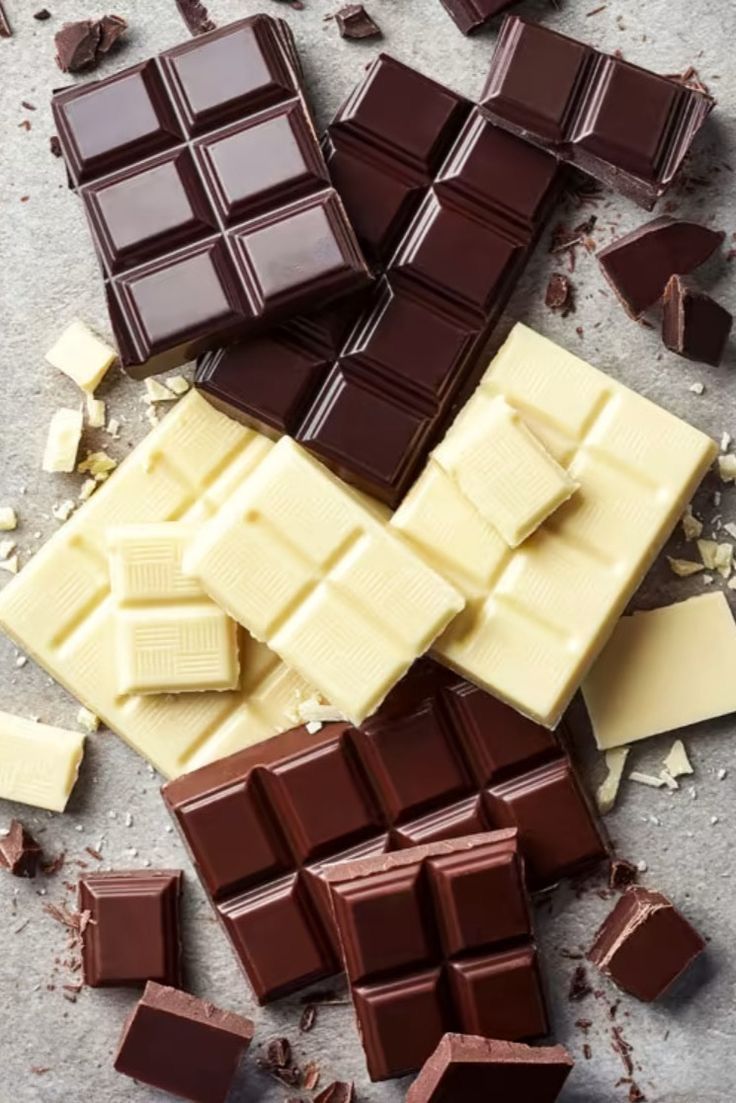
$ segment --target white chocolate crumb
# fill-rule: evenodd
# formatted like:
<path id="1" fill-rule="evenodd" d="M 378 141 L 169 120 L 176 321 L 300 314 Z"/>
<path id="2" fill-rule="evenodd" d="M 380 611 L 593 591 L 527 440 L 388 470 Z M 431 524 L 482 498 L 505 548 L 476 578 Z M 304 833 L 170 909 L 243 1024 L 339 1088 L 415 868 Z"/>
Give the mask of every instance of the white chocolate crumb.
<path id="1" fill-rule="evenodd" d="M 723 526 L 725 532 L 734 539 L 736 540 L 736 523 L 732 522 L 726 522 Z"/>
<path id="2" fill-rule="evenodd" d="M 165 826 L 165 831 L 170 834 L 173 832 L 173 827 L 170 823 Z"/>
<path id="3" fill-rule="evenodd" d="M 15 554 L 4 560 L 0 560 L 0 569 L 12 574 L 17 574 L 19 565 L 18 556 Z"/>
<path id="4" fill-rule="evenodd" d="M 120 435 L 120 424 L 119 420 L 115 418 L 111 418 L 108 423 L 106 429 L 107 433 L 115 440 L 119 439 Z"/>
<path id="5" fill-rule="evenodd" d="M 133 817 L 131 812 L 126 812 L 125 820 L 125 824 L 126 828 L 132 827 L 134 822 Z"/>
<path id="6" fill-rule="evenodd" d="M 700 572 L 704 569 L 703 563 L 687 560 L 666 556 L 672 573 L 680 577 L 688 577 Z"/>
<path id="7" fill-rule="evenodd" d="M 677 778 L 683 776 L 692 775 L 694 771 L 688 756 L 682 739 L 677 739 L 673 743 L 667 755 L 663 761 L 664 770 L 673 778 Z"/>
<path id="8" fill-rule="evenodd" d="M 15 510 L 9 506 L 0 506 L 0 531 L 14 531 L 17 527 L 17 516 Z"/>
<path id="9" fill-rule="evenodd" d="M 88 473 L 98 480 L 102 476 L 106 477 L 118 466 L 118 462 L 103 451 L 89 453 L 84 460 L 78 464 L 76 470 L 80 473 Z"/>
<path id="10" fill-rule="evenodd" d="M 98 484 L 96 480 L 92 478 L 88 478 L 84 480 L 78 496 L 80 501 L 85 501 L 89 499 L 98 487 Z"/>
<path id="11" fill-rule="evenodd" d="M 728 772 L 727 768 L 720 768 L 717 772 L 717 776 L 718 780 L 725 780 L 727 776 Z"/>
<path id="12" fill-rule="evenodd" d="M 55 412 L 50 422 L 42 462 L 42 469 L 48 473 L 71 473 L 74 469 L 83 427 L 82 411 L 62 407 Z"/>
<path id="13" fill-rule="evenodd" d="M 18 655 L 15 661 L 15 664 L 17 668 L 21 669 L 27 664 L 28 660 L 25 655 Z"/>
<path id="14" fill-rule="evenodd" d="M 688 388 L 691 393 L 698 395 L 702 395 L 705 390 L 705 385 L 701 382 L 694 382 Z"/>
<path id="15" fill-rule="evenodd" d="M 316 734 L 321 730 L 323 725 L 320 721 L 310 721 L 305 724 L 305 729 L 309 735 Z"/>
<path id="16" fill-rule="evenodd" d="M 718 824 L 720 821 L 719 822 L 719 817 L 716 815 L 712 815 L 710 818 L 710 824 L 714 826 Z"/>
<path id="17" fill-rule="evenodd" d="M 175 394 L 157 380 L 150 377 L 145 379 L 145 384 L 146 394 L 142 400 L 148 403 L 159 402 L 170 402 L 175 401 Z"/>
<path id="18" fill-rule="evenodd" d="M 55 518 L 62 522 L 67 521 L 76 508 L 76 503 L 71 499 L 66 499 L 52 506 L 52 513 Z"/>
<path id="19" fill-rule="evenodd" d="M 721 436 L 720 447 L 721 451 L 725 453 L 728 449 L 732 441 L 732 437 L 727 431 L 723 431 Z"/>
<path id="20" fill-rule="evenodd" d="M 697 539 L 697 546 L 703 565 L 710 570 L 716 569 L 717 563 L 716 559 L 718 546 L 716 541 L 704 539 Z"/>
<path id="21" fill-rule="evenodd" d="M 648 863 L 644 860 L 640 860 L 635 863 L 637 868 L 638 872 L 643 873 L 647 872 L 648 868 Z"/>
<path id="22" fill-rule="evenodd" d="M 736 481 L 736 454 L 728 454 L 719 456 L 717 461 L 719 474 L 722 481 L 727 483 Z"/>
<path id="23" fill-rule="evenodd" d="M 645 773 L 640 771 L 632 771 L 628 776 L 631 781 L 654 788 L 659 788 L 664 787 L 665 783 L 662 777 Z"/>
<path id="24" fill-rule="evenodd" d="M 702 522 L 693 515 L 691 504 L 688 504 L 682 517 L 681 522 L 684 535 L 687 541 L 700 537 L 703 527 Z"/>
<path id="25" fill-rule="evenodd" d="M 679 790 L 680 786 L 674 776 L 670 774 L 668 770 L 663 769 L 659 775 L 668 789 L 673 791 L 675 790 Z"/>
<path id="26" fill-rule="evenodd" d="M 95 713 L 83 706 L 81 706 L 77 714 L 77 722 L 81 728 L 91 734 L 98 730 L 100 723 L 100 719 Z"/>
<path id="27" fill-rule="evenodd" d="M 154 408 L 149 406 L 146 412 L 146 417 L 152 427 L 159 425 L 160 420 Z"/>
<path id="28" fill-rule="evenodd" d="M 714 580 L 713 576 L 708 574 L 703 574 L 702 579 L 703 583 L 707 585 L 711 584 Z"/>
<path id="29" fill-rule="evenodd" d="M 11 539 L 0 541 L 0 559 L 7 559 L 17 546 L 16 541 Z"/>
<path id="30" fill-rule="evenodd" d="M 104 400 L 96 399 L 92 394 L 88 394 L 86 399 L 87 419 L 88 425 L 93 428 L 104 428 L 106 419 L 106 405 Z"/>
<path id="31" fill-rule="evenodd" d="M 724 579 L 728 579 L 731 574 L 733 566 L 733 545 L 724 542 L 718 544 L 716 555 L 716 568 L 718 572 Z"/>
<path id="32" fill-rule="evenodd" d="M 311 697 L 299 703 L 296 710 L 300 722 L 304 724 L 317 721 L 321 723 L 342 721 L 346 719 L 340 711 L 316 697 Z"/>
<path id="33" fill-rule="evenodd" d="M 624 746 L 607 750 L 604 755 L 604 760 L 607 771 L 606 776 L 596 792 L 596 803 L 601 815 L 607 815 L 615 805 L 619 790 L 627 757 L 629 753 L 629 747 Z"/>
<path id="34" fill-rule="evenodd" d="M 178 397 L 182 396 L 190 389 L 190 385 L 187 379 L 181 375 L 178 375 L 164 381 L 166 387 Z"/>

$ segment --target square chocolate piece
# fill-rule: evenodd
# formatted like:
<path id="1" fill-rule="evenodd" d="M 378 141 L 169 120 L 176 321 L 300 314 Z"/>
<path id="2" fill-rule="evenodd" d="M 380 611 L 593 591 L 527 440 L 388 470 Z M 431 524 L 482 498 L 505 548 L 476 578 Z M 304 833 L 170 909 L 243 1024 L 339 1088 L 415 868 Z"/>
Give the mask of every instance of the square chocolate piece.
<path id="1" fill-rule="evenodd" d="M 330 181 L 304 97 L 299 64 L 287 23 L 259 14 L 191 40 L 109 78 L 65 89 L 54 97 L 52 108 L 71 183 L 82 199 L 103 270 L 110 314 L 124 369 L 136 379 L 166 370 L 217 344 L 251 332 L 317 302 L 322 303 L 369 283 L 368 272 L 339 198 Z"/>
<path id="2" fill-rule="evenodd" d="M 173 985 L 180 983 L 179 903 L 183 874 L 177 870 L 156 871 L 123 871 L 92 873 L 79 878 L 79 910 L 90 914 L 82 935 L 83 978 L 88 986 L 141 985 L 150 980 Z"/>
<path id="3" fill-rule="evenodd" d="M 242 1055 L 252 1040 L 254 1027 L 251 1021 L 235 1013 L 223 1011 L 209 1003 L 179 990 L 149 982 L 142 997 L 127 1022 L 114 1062 L 116 1070 L 139 1081 L 196 1103 L 225 1103 Z"/>

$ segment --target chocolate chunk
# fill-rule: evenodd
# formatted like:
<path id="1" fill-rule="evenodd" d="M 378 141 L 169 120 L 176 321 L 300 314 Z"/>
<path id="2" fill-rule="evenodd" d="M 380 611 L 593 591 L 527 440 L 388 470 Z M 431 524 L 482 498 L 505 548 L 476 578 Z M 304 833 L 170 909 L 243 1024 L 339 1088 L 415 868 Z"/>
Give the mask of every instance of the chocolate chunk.
<path id="1" fill-rule="evenodd" d="M 18 820 L 12 818 L 7 835 L 0 836 L 0 869 L 5 869 L 15 876 L 31 878 L 35 876 L 42 857 L 42 850 L 31 835 Z"/>
<path id="2" fill-rule="evenodd" d="M 329 1085 L 324 1089 L 314 1098 L 313 1103 L 353 1103 L 354 1095 L 354 1086 L 352 1082 L 336 1081 Z"/>
<path id="3" fill-rule="evenodd" d="M 9 38 L 13 36 L 13 31 L 2 3 L 0 1 L 0 38 Z"/>
<path id="4" fill-rule="evenodd" d="M 99 55 L 107 55 L 114 47 L 122 35 L 127 31 L 128 25 L 125 19 L 116 15 L 105 15 L 98 22 L 100 33 L 100 38 L 98 46 L 98 56 L 97 60 L 99 61 Z"/>
<path id="5" fill-rule="evenodd" d="M 671 275 L 688 275 L 702 265 L 723 242 L 724 233 L 685 219 L 675 219 L 663 216 L 649 222 L 617 240 L 598 252 L 597 257 L 605 275 L 631 317 L 638 318 L 661 299 Z"/>
<path id="6" fill-rule="evenodd" d="M 575 1063 L 562 1046 L 532 1048 L 527 1045 L 460 1034 L 445 1034 L 434 1053 L 429 1057 L 407 1094 L 406 1103 L 521 1103 L 554 1103 Z"/>
<path id="7" fill-rule="evenodd" d="M 149 982 L 142 997 L 127 1022 L 114 1062 L 116 1070 L 144 1083 L 197 1103 L 224 1103 L 243 1054 L 253 1038 L 253 1022 L 239 1015 L 221 1010 L 211 1004 L 179 990 Z"/>
<path id="8" fill-rule="evenodd" d="M 705 293 L 697 289 L 678 276 L 673 276 L 668 283 L 664 294 L 662 324 L 662 340 L 668 349 L 692 361 L 718 366 L 721 362 L 728 342 L 733 322 L 732 314 Z"/>
<path id="9" fill-rule="evenodd" d="M 540 981 L 516 830 L 505 830 L 421 845 L 391 854 L 347 860 L 324 868 L 321 876 L 329 891 L 370 1078 L 378 1080 L 399 1076 L 420 1068 L 435 1049 L 447 1028 L 458 1030 L 470 1022 L 481 1036 L 516 1041 L 543 1035 L 547 1030 L 547 1018 Z"/>
<path id="10" fill-rule="evenodd" d="M 636 865 L 624 859 L 615 858 L 611 862 L 609 872 L 609 887 L 615 891 L 621 891 L 630 885 L 636 883 L 638 879 L 638 869 Z"/>
<path id="11" fill-rule="evenodd" d="M 568 277 L 559 273 L 553 273 L 549 279 L 545 295 L 545 305 L 553 311 L 560 311 L 565 318 L 573 308 L 573 289 Z"/>
<path id="12" fill-rule="evenodd" d="M 537 889 L 589 867 L 605 856 L 605 846 L 567 755 L 555 735 L 430 660 L 417 663 L 374 716 L 357 729 L 345 723 L 326 723 L 317 734 L 300 727 L 171 781 L 162 789 L 221 921 L 261 1003 L 340 971 L 340 960 L 329 910 L 307 906 L 314 893 L 315 863 L 337 862 L 359 845 L 363 854 L 378 854 L 432 840 L 508 826 L 519 827 L 529 881 Z"/>
<path id="13" fill-rule="evenodd" d="M 443 5 L 458 27 L 465 34 L 469 34 L 487 25 L 498 15 L 510 7 L 517 0 L 441 0 Z"/>
<path id="14" fill-rule="evenodd" d="M 47 21 L 52 17 L 51 12 L 47 9 L 44 8 L 39 10 L 33 14 L 33 18 L 38 21 Z"/>
<path id="15" fill-rule="evenodd" d="M 653 1001 L 663 994 L 705 948 L 704 940 L 663 894 L 637 886 L 628 887 L 600 928 L 588 956 L 595 965 L 621 988 L 643 1001 Z"/>
<path id="16" fill-rule="evenodd" d="M 180 949 L 179 908 L 182 874 L 179 870 L 151 871 L 104 872 L 85 875 L 79 881 L 79 912 L 90 914 L 90 920 L 82 935 L 82 958 L 85 984 L 92 986 L 135 985 L 151 980 L 175 986 L 180 982 Z"/>
<path id="17" fill-rule="evenodd" d="M 366 10 L 362 4 L 348 4 L 336 12 L 335 16 L 340 33 L 343 38 L 354 39 L 362 39 L 382 36 L 381 29 Z"/>
<path id="18" fill-rule="evenodd" d="M 98 59 L 98 49 L 101 38 L 101 23 L 88 20 L 66 23 L 55 33 L 56 58 L 57 64 L 62 71 L 75 73 L 96 66 Z"/>
<path id="19" fill-rule="evenodd" d="M 216 28 L 216 24 L 209 16 L 208 10 L 200 0 L 175 0 L 177 8 L 191 34 L 197 36 L 211 31 Z"/>
<path id="20" fill-rule="evenodd" d="M 53 156 L 57 157 L 61 157 L 62 155 L 61 143 L 57 135 L 51 135 L 49 139 L 49 149 Z"/>
<path id="21" fill-rule="evenodd" d="M 271 1040 L 268 1044 L 266 1050 L 266 1060 L 273 1068 L 284 1068 L 289 1067 L 292 1063 L 292 1053 L 290 1044 L 287 1038 L 282 1037 Z"/>
<path id="22" fill-rule="evenodd" d="M 481 100 L 483 110 L 498 124 L 552 152 L 650 209 L 674 180 L 701 127 L 716 103 L 712 98 L 692 88 L 599 51 L 586 44 L 515 16 L 508 16 L 502 25 Z"/>

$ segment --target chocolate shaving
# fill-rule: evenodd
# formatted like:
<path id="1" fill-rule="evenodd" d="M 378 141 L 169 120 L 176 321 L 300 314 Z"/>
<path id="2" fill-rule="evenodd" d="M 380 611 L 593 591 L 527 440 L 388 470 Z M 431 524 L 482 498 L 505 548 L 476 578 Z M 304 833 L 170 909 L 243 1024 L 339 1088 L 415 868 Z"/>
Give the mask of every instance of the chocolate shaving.
<path id="1" fill-rule="evenodd" d="M 348 4 L 336 12 L 335 16 L 340 33 L 343 38 L 357 40 L 382 36 L 382 30 L 366 10 L 362 4 Z"/>
<path id="2" fill-rule="evenodd" d="M 592 1050 L 590 1044 L 586 1042 L 583 1045 L 582 1049 L 585 1060 L 590 1060 L 592 1057 Z"/>
<path id="3" fill-rule="evenodd" d="M 23 100 L 20 105 L 25 109 L 31 111 L 36 111 L 36 106 L 29 101 Z"/>
<path id="4" fill-rule="evenodd" d="M 10 38 L 13 34 L 12 28 L 10 24 L 2 3 L 0 3 L 0 37 L 5 38 Z"/>
<path id="5" fill-rule="evenodd" d="M 84 849 L 92 858 L 98 861 L 103 861 L 103 856 L 99 851 L 94 848 L 90 846 L 86 846 Z"/>
<path id="6" fill-rule="evenodd" d="M 585 968 L 582 964 L 576 967 L 571 979 L 568 994 L 568 999 L 572 1002 L 579 1002 L 591 994 L 592 988 L 588 982 Z"/>
<path id="7" fill-rule="evenodd" d="M 301 1015 L 299 1026 L 300 1031 L 305 1032 L 310 1032 L 314 1027 L 317 1016 L 317 1007 L 313 1004 L 307 1004 L 304 1009 Z"/>
<path id="8" fill-rule="evenodd" d="M 84 20 L 64 24 L 55 36 L 56 60 L 59 67 L 63 72 L 78 72 L 95 68 L 110 51 L 127 29 L 127 23 L 122 17 L 115 15 L 107 15 L 96 21 Z"/>
<path id="9" fill-rule="evenodd" d="M 200 0 L 175 0 L 177 8 L 190 33 L 194 36 L 200 35 L 216 29 L 216 24 L 209 16 L 208 10 Z"/>
<path id="10" fill-rule="evenodd" d="M 634 1070 L 633 1060 L 630 1055 L 632 1047 L 623 1037 L 620 1027 L 616 1026 L 611 1028 L 612 1041 L 611 1043 L 613 1051 L 619 1055 L 626 1071 L 627 1076 L 632 1077 Z"/>
<path id="11" fill-rule="evenodd" d="M 304 1089 L 311 1092 L 315 1090 L 319 1083 L 321 1073 L 318 1064 L 314 1061 L 310 1061 L 304 1066 L 303 1075 L 303 1085 Z"/>

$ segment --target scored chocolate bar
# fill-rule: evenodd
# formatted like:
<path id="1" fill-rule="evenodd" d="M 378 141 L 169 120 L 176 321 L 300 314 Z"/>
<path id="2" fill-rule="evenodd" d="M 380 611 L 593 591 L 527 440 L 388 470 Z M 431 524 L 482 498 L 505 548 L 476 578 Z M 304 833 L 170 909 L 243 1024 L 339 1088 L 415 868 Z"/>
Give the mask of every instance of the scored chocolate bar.
<path id="1" fill-rule="evenodd" d="M 473 380 L 483 348 L 521 272 L 556 197 L 561 176 L 555 159 L 486 121 L 471 102 L 386 55 L 380 55 L 329 127 L 325 145 L 328 166 L 366 255 L 380 277 L 371 292 L 252 340 L 203 356 L 196 382 L 209 401 L 235 418 L 274 434 L 289 433 L 342 477 L 394 507 L 418 474 L 462 387 Z"/>
<path id="2" fill-rule="evenodd" d="M 605 846 L 568 758 L 554 735 L 430 660 L 417 663 L 375 716 L 356 729 L 345 723 L 327 723 L 317 734 L 300 727 L 188 774 L 165 786 L 162 794 L 183 835 L 205 887 L 258 998 L 263 1003 L 341 969 L 331 914 L 318 878 L 325 863 L 498 828 L 518 828 L 530 886 L 538 889 L 585 868 L 605 856 Z"/>
<path id="3" fill-rule="evenodd" d="M 72 187 L 80 193 L 103 270 L 111 320 L 124 368 L 137 379 L 171 368 L 209 348 L 366 284 L 369 276 L 339 197 L 330 183 L 302 90 L 299 64 L 289 28 L 283 21 L 259 14 L 190 41 L 104 80 L 66 89 L 54 97 L 52 108 Z"/>
<path id="4" fill-rule="evenodd" d="M 369 1073 L 373 1081 L 398 1076 L 419 1069 L 447 1031 L 459 1030 L 497 1039 L 513 1041 L 545 1035 L 547 1022 L 516 831 L 508 830 L 425 844 L 395 854 L 347 861 L 325 869 L 324 883 L 329 893 Z"/>
<path id="5" fill-rule="evenodd" d="M 708 95 L 678 82 L 598 51 L 588 45 L 515 16 L 508 16 L 502 26 L 481 100 L 482 110 L 496 123 L 554 153 L 630 197 L 649 210 L 674 179 L 694 139 L 716 102 Z"/>

